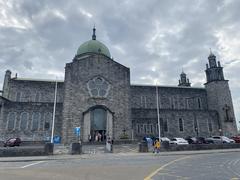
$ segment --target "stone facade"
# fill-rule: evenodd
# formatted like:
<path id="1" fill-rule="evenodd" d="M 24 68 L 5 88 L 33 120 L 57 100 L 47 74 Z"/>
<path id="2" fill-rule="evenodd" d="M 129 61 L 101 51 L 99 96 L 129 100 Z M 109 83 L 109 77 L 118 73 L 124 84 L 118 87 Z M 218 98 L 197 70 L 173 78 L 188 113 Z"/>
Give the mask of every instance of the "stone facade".
<path id="1" fill-rule="evenodd" d="M 130 85 L 130 69 L 116 62 L 110 57 L 110 53 L 105 50 L 102 54 L 100 48 L 105 46 L 93 38 L 85 48 L 79 48 L 81 53 L 76 55 L 72 61 L 65 66 L 65 80 L 57 82 L 57 97 L 54 135 L 58 135 L 62 138 L 62 142 L 67 144 L 80 140 L 84 141 L 95 140 L 95 135 L 100 133 L 101 140 L 105 140 L 109 138 L 116 140 L 125 139 L 140 139 L 145 136 L 158 136 L 158 126 L 156 94 L 158 94 L 158 98 L 161 136 L 174 137 L 198 136 L 225 135 L 230 136 L 237 133 L 236 123 L 230 91 L 228 85 L 228 81 L 224 79 L 223 70 L 219 62 L 217 66 L 215 55 L 210 54 L 209 59 L 209 65 L 206 70 L 207 82 L 204 88 L 191 87 L 191 84 L 187 78 L 185 72 L 181 74 L 178 86 L 173 87 L 167 86 L 160 86 Z M 24 141 L 40 141 L 48 140 L 51 134 L 51 129 L 54 100 L 54 95 L 56 82 L 49 80 L 27 79 L 16 77 L 11 77 L 11 71 L 7 70 L 4 79 L 2 94 L 0 97 L 0 125 L 1 139 L 17 136 L 21 137 Z M 81 127 L 80 138 L 75 134 L 74 127 Z M 90 44 L 92 52 L 85 52 Z M 95 48 L 99 46 L 99 50 Z"/>

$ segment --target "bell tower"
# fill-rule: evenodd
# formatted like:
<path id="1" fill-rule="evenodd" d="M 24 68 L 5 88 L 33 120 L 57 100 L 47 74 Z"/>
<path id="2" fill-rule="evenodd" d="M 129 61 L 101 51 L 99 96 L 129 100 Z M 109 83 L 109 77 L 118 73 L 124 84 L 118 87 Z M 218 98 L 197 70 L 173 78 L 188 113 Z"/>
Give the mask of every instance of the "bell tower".
<path id="1" fill-rule="evenodd" d="M 216 110 L 218 113 L 219 117 L 219 121 L 218 125 L 219 135 L 231 136 L 236 134 L 237 132 L 236 120 L 235 118 L 232 100 L 231 94 L 228 82 L 228 80 L 225 80 L 223 72 L 223 68 L 220 63 L 216 61 L 216 57 L 210 50 L 210 54 L 208 58 L 208 64 L 206 64 L 206 71 L 205 69 L 206 77 L 206 81 L 205 86 L 207 93 L 208 106 L 209 110 Z"/>
<path id="2" fill-rule="evenodd" d="M 189 80 L 184 72 L 182 71 L 181 75 L 180 73 L 180 78 L 178 86 L 182 86 L 189 87 L 191 86 L 191 82 L 190 84 Z"/>

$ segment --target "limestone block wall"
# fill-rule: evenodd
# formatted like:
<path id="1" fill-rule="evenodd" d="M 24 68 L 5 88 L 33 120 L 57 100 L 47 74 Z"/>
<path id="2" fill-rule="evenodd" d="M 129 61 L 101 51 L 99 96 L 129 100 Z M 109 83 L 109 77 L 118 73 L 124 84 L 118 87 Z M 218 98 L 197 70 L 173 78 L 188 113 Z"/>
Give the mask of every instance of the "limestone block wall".
<path id="1" fill-rule="evenodd" d="M 207 92 L 207 94 L 209 109 L 214 110 L 215 110 L 219 113 L 220 125 L 223 135 L 230 136 L 234 135 L 237 133 L 237 129 L 235 116 L 234 111 L 231 94 L 227 79 L 223 81 L 215 81 L 208 83 L 205 84 Z M 228 117 L 227 119 L 226 110 L 226 105 L 228 109 Z"/>
<path id="2" fill-rule="evenodd" d="M 219 135 L 218 129 L 219 127 L 218 114 L 216 111 L 194 110 L 179 110 L 163 109 L 158 113 L 160 114 L 161 134 L 162 137 L 181 137 L 186 138 L 184 137 L 190 136 L 194 137 L 197 136 L 208 137 L 212 135 Z M 132 109 L 132 113 L 133 125 L 136 139 L 140 139 L 145 136 L 158 136 L 158 130 L 157 109 Z M 179 125 L 179 119 L 181 118 L 183 122 L 183 129 L 181 132 Z M 167 122 L 167 128 L 164 127 L 166 122 Z"/>
<path id="3" fill-rule="evenodd" d="M 13 137 L 19 137 L 24 141 L 43 141 L 48 139 L 51 135 L 51 127 L 47 128 L 45 126 L 45 122 L 47 118 L 51 126 L 52 121 L 53 103 L 39 103 L 15 102 L 7 101 L 7 100 L 1 105 L 0 112 L 1 112 L 0 117 L 0 133 L 1 131 L 0 139 L 5 140 L 8 138 Z M 61 136 L 62 120 L 62 104 L 58 103 L 56 107 L 55 126 L 55 130 L 54 135 L 58 135 Z M 32 129 L 33 119 L 33 115 L 34 113 L 38 113 L 40 117 L 38 124 L 38 128 L 35 130 Z M 24 129 L 24 130 L 20 128 L 20 124 L 22 119 L 22 113 L 26 113 L 27 115 L 27 122 L 26 129 Z M 13 129 L 9 130 L 8 128 L 9 118 L 10 114 L 14 114 L 14 125 Z"/>
<path id="4" fill-rule="evenodd" d="M 9 89 L 8 97 L 7 98 L 12 101 L 27 102 L 53 102 L 54 100 L 55 87 L 55 83 L 54 81 L 50 81 L 30 80 L 26 80 L 14 79 L 14 78 L 10 80 L 8 85 Z M 64 83 L 62 82 L 58 82 L 57 101 L 59 103 L 63 102 L 63 97 Z"/>
<path id="5" fill-rule="evenodd" d="M 132 127 L 131 123 L 130 112 L 129 98 L 130 90 L 130 70 L 124 66 L 103 55 L 95 55 L 84 56 L 77 58 L 75 58 L 72 63 L 68 63 L 65 68 L 65 89 L 64 93 L 63 114 L 63 137 L 66 143 L 76 140 L 73 130 L 75 126 L 83 126 L 83 113 L 87 111 L 90 108 L 99 105 L 105 106 L 107 108 L 113 113 L 113 139 L 119 139 L 123 131 L 126 130 L 126 133 L 130 136 Z M 101 77 L 109 83 L 110 87 L 109 91 L 106 97 L 98 97 L 100 98 L 91 97 L 87 85 L 87 83 L 95 77 Z"/>
<path id="6" fill-rule="evenodd" d="M 180 87 L 174 87 L 160 86 L 158 87 L 159 103 L 159 108 L 162 109 L 185 109 L 204 110 L 208 109 L 207 101 L 207 97 L 206 90 L 203 88 Z M 131 85 L 131 108 L 142 108 L 155 109 L 157 105 L 156 100 L 156 86 Z"/>

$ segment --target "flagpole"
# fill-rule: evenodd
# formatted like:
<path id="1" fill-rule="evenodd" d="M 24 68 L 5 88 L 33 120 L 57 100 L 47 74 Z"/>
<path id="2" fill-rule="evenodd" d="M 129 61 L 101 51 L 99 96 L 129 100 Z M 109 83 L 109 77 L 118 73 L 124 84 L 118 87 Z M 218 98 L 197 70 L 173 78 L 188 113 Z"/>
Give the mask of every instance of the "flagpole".
<path id="1" fill-rule="evenodd" d="M 54 100 L 53 115 L 52 123 L 52 127 L 51 132 L 52 130 L 51 135 L 51 143 L 53 143 L 54 130 L 55 120 L 56 107 L 57 93 L 57 78 L 56 80 L 55 87 Z"/>
<path id="2" fill-rule="evenodd" d="M 159 106 L 158 93 L 158 87 L 156 82 L 156 99 L 157 103 L 156 101 L 157 105 L 157 112 L 158 126 L 158 133 L 159 141 L 162 141 L 160 140 L 161 136 L 160 122 L 159 111 Z"/>

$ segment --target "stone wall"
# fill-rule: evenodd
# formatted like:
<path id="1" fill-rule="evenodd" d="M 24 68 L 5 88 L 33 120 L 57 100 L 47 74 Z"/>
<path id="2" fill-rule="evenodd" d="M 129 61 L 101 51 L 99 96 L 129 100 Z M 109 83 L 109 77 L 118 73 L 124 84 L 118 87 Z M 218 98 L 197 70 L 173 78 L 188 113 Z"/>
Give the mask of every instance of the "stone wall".
<path id="1" fill-rule="evenodd" d="M 161 137 L 182 137 L 184 138 L 188 136 L 193 136 L 191 137 L 200 136 L 207 137 L 213 135 L 219 135 L 218 129 L 219 129 L 218 115 L 216 111 L 194 110 L 180 110 L 164 109 L 160 109 L 160 117 Z M 140 139 L 146 136 L 158 136 L 158 130 L 157 109 L 132 109 L 132 113 L 133 125 L 136 139 Z M 179 126 L 179 119 L 181 118 L 183 122 L 183 130 L 181 131 Z M 167 128 L 163 128 L 166 124 L 163 123 L 167 123 Z M 209 121 L 211 124 L 211 130 L 209 127 Z"/>
<path id="2" fill-rule="evenodd" d="M 207 110 L 208 108 L 207 101 L 207 97 L 206 90 L 203 88 L 180 87 L 176 87 L 158 86 L 159 104 L 159 108 L 162 109 L 188 109 Z M 157 105 L 156 100 L 156 86 L 131 85 L 131 108 L 140 108 L 155 109 Z"/>
<path id="3" fill-rule="evenodd" d="M 232 100 L 232 99 L 230 90 L 227 79 L 222 81 L 216 81 L 210 82 L 205 84 L 207 92 L 208 101 L 209 109 L 211 110 L 215 110 L 219 113 L 220 127 L 222 131 L 221 133 L 226 136 L 230 136 L 238 134 L 237 133 L 237 129 L 236 122 Z M 226 110 L 227 108 L 227 112 L 226 114 Z"/>
<path id="4" fill-rule="evenodd" d="M 1 134 L 0 139 L 5 140 L 11 137 L 19 137 L 24 141 L 43 141 L 48 140 L 51 135 L 51 127 L 53 107 L 53 103 L 37 103 L 31 102 L 33 103 L 27 102 L 13 102 L 6 100 L 2 103 L 1 109 L 0 107 L 1 112 L 0 117 L 0 130 Z M 62 104 L 58 103 L 56 107 L 55 126 L 55 131 L 54 135 L 61 135 L 62 123 Z M 35 130 L 32 129 L 33 119 L 33 113 L 35 113 L 39 114 L 40 121 L 38 123 L 38 128 Z M 27 125 L 25 129 L 24 130 L 20 128 L 21 118 L 22 113 L 26 113 L 27 115 Z M 13 129 L 8 129 L 9 118 L 10 114 L 14 114 L 14 125 Z M 46 119 L 50 122 L 49 127 L 45 127 L 45 123 Z"/>
<path id="5" fill-rule="evenodd" d="M 54 81 L 34 80 L 25 80 L 16 78 L 12 78 L 9 82 L 8 86 L 9 90 L 7 98 L 12 101 L 25 102 L 54 102 L 55 85 Z M 63 102 L 63 97 L 64 83 L 62 82 L 58 82 L 57 97 L 57 102 Z M 17 95 L 18 96 L 20 97 L 18 99 Z M 16 94 L 18 93 L 19 95 Z"/>
<path id="6" fill-rule="evenodd" d="M 126 134 L 130 136 L 132 127 L 131 123 L 130 114 L 129 98 L 130 90 L 130 69 L 122 65 L 103 55 L 99 55 L 95 54 L 97 55 L 92 55 L 77 57 L 70 63 L 66 64 L 65 73 L 65 92 L 64 96 L 63 117 L 63 136 L 65 143 L 69 143 L 76 140 L 76 136 L 74 135 L 73 128 L 79 126 L 83 126 L 83 114 L 91 108 L 100 105 L 106 107 L 109 111 L 113 113 L 113 139 L 119 139 L 124 129 L 126 130 Z M 110 88 L 106 97 L 91 97 L 87 84 L 95 77 L 100 77 L 109 82 Z"/>

